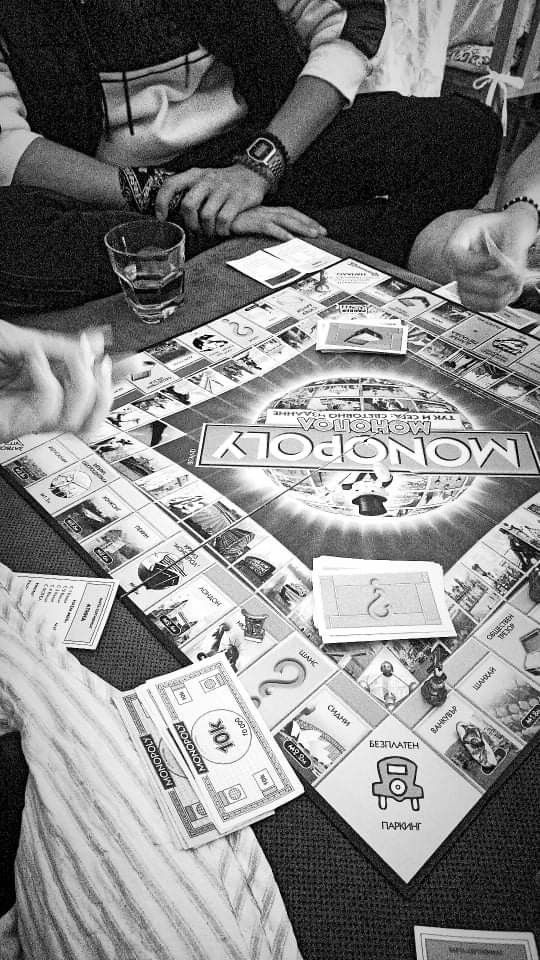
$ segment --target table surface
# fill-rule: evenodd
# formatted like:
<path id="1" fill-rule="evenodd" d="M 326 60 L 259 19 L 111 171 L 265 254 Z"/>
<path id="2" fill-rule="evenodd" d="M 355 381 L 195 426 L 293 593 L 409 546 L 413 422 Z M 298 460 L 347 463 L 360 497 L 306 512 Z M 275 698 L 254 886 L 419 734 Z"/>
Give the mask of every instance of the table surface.
<path id="1" fill-rule="evenodd" d="M 463 928 L 531 930 L 540 935 L 540 887 L 538 883 L 540 751 L 534 752 L 501 787 L 412 894 L 400 893 L 330 822 L 322 811 L 306 796 L 277 811 L 275 816 L 254 829 L 272 866 L 286 904 L 305 960 L 406 960 L 415 958 L 413 924 Z M 15 570 L 84 576 L 93 573 L 83 559 L 12 488 L 0 479 L 3 508 L 0 514 L 0 558 Z M 224 261 L 247 254 L 266 245 L 257 239 L 236 239 L 197 257 L 186 266 L 186 301 L 179 318 L 183 329 L 188 330 L 264 295 L 266 288 L 227 267 Z M 97 651 L 80 655 L 81 662 L 122 690 L 133 686 L 152 676 L 177 668 L 178 664 L 140 622 L 120 603 L 116 603 Z M 88 325 L 111 324 L 114 351 L 136 350 L 179 332 L 178 316 L 153 327 L 137 321 L 119 295 L 72 310 L 20 318 L 21 325 L 76 331 Z M 16 844 L 18 819 L 23 799 L 25 768 L 16 736 L 0 737 L 0 915 L 13 900 L 11 863 Z M 329 240 L 318 244 L 342 256 L 352 255 L 415 282 L 419 279 Z"/>

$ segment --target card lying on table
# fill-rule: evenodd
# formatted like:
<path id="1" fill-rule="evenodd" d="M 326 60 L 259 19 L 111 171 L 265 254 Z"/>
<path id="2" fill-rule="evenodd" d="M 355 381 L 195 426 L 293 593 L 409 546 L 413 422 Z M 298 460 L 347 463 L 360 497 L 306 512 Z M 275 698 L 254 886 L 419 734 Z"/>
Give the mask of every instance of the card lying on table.
<path id="1" fill-rule="evenodd" d="M 274 809 L 300 795 L 304 788 L 281 755 L 270 732 L 251 703 L 224 655 L 219 653 L 205 661 L 153 679 L 133 691 L 113 698 L 133 742 L 143 762 L 159 803 L 183 846 L 194 847 L 250 824 L 273 813 Z"/>
<path id="2" fill-rule="evenodd" d="M 405 354 L 407 347 L 407 327 L 401 320 L 390 317 L 384 319 L 367 314 L 364 318 L 355 317 L 351 319 L 344 318 L 339 320 L 320 318 L 317 325 L 317 335 L 316 350 L 323 352 L 357 352 L 400 354 Z"/>
<path id="3" fill-rule="evenodd" d="M 299 270 L 270 253 L 261 250 L 240 259 L 227 261 L 228 265 L 240 272 L 270 288 L 277 288 L 288 284 L 304 275 L 305 270 Z"/>
<path id="4" fill-rule="evenodd" d="M 538 960 L 538 953 L 533 933 L 507 932 L 450 929 L 414 926 L 417 960 L 468 960 L 472 957 L 488 960 L 495 958 L 502 960 Z"/>
<path id="5" fill-rule="evenodd" d="M 442 568 L 437 564 L 429 562 L 369 560 L 320 557 L 313 561 L 314 607 L 314 621 L 326 644 L 393 639 L 417 639 L 455 636 L 455 631 L 446 606 Z"/>
<path id="6" fill-rule="evenodd" d="M 52 576 L 43 574 L 15 573 L 0 563 L 0 582 L 5 589 L 17 590 L 23 603 L 31 605 L 40 624 L 45 624 L 69 648 L 93 650 L 97 647 L 117 593 L 118 585 L 115 581 L 98 578 Z"/>

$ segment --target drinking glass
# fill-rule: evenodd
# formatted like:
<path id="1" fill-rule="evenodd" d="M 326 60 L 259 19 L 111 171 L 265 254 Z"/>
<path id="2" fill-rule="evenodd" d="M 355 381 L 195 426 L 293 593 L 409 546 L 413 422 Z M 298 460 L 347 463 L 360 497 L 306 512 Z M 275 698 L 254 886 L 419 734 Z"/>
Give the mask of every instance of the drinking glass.
<path id="1" fill-rule="evenodd" d="M 162 222 L 149 217 L 120 224 L 108 231 L 104 239 L 113 270 L 117 275 L 128 304 L 137 316 L 145 323 L 157 323 L 173 314 L 184 300 L 185 234 L 181 227 L 171 222 Z"/>

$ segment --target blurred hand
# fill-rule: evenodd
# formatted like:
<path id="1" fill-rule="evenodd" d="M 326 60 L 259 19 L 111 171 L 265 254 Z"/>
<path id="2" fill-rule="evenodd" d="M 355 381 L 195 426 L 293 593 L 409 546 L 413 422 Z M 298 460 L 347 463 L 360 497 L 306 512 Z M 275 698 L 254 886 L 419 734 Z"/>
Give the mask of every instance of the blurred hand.
<path id="1" fill-rule="evenodd" d="M 231 233 L 237 235 L 251 234 L 267 236 L 279 240 L 287 240 L 297 236 L 313 238 L 321 237 L 326 235 L 326 228 L 310 217 L 290 207 L 276 207 L 258 206 L 238 214 L 231 226 Z"/>
<path id="2" fill-rule="evenodd" d="M 493 312 L 503 308 L 517 299 L 523 290 L 529 248 L 536 238 L 536 211 L 519 208 L 515 204 L 506 211 L 471 216 L 462 222 L 449 239 L 446 250 L 458 287 L 458 291 L 463 304 L 471 309 Z"/>
<path id="3" fill-rule="evenodd" d="M 180 212 L 182 222 L 187 230 L 210 237 L 225 237 L 230 235 L 232 223 L 240 212 L 260 205 L 269 188 L 269 184 L 263 177 L 240 164 L 222 168 L 196 168 L 168 177 L 158 192 L 155 204 L 156 217 L 164 221 L 173 209 Z"/>
<path id="4" fill-rule="evenodd" d="M 112 401 L 111 360 L 104 352 L 104 340 L 102 331 L 87 331 L 76 337 L 18 327 L 0 320 L 0 441 L 5 441 L 22 435 L 56 430 L 84 435 L 91 432 L 108 413 Z"/>

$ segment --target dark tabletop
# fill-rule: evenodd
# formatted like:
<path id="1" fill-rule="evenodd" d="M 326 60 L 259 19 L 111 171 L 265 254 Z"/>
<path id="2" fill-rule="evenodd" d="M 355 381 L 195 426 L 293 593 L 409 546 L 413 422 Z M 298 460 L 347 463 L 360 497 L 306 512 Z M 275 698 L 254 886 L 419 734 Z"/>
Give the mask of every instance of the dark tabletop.
<path id="1" fill-rule="evenodd" d="M 275 816 L 254 828 L 272 866 L 286 904 L 305 960 L 410 960 L 414 958 L 413 924 L 466 928 L 524 930 L 540 931 L 540 886 L 538 882 L 540 751 L 533 753 L 500 788 L 412 894 L 403 894 L 331 824 L 322 811 L 306 796 L 276 811 Z M 89 565 L 1 478 L 0 559 L 18 571 L 91 576 Z M 179 318 L 183 329 L 190 329 L 264 295 L 266 288 L 224 265 L 226 260 L 239 257 L 268 244 L 238 238 L 189 261 L 186 270 L 186 301 Z M 81 662 L 119 688 L 127 689 L 154 675 L 178 668 L 178 663 L 123 605 L 116 602 L 97 651 L 80 655 Z M 120 296 L 65 311 L 19 319 L 21 324 L 61 330 L 77 330 L 89 325 L 111 324 L 114 350 L 136 350 L 179 332 L 178 317 L 152 327 L 136 320 Z M 0 915 L 13 903 L 12 868 L 24 791 L 25 767 L 16 735 L 0 736 Z M 329 240 L 319 244 L 341 256 L 353 255 L 353 251 Z M 381 266 L 378 262 L 357 253 L 359 259 Z M 407 278 L 403 271 L 386 268 Z"/>

